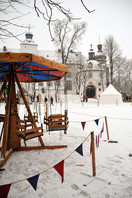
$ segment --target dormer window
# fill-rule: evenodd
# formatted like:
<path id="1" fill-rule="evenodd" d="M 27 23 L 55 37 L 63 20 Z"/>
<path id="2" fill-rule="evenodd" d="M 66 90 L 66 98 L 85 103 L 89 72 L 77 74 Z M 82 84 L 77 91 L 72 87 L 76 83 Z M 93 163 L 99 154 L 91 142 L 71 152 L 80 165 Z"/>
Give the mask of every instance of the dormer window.
<path id="1" fill-rule="evenodd" d="M 92 68 L 93 66 L 94 65 L 90 62 L 88 65 L 88 68 Z"/>

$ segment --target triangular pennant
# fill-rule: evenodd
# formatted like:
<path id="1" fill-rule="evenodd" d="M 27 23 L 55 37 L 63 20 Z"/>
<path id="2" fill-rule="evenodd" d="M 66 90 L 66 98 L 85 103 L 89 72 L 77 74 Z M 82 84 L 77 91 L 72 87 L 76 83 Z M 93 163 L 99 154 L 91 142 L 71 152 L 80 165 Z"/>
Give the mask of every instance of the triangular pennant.
<path id="1" fill-rule="evenodd" d="M 99 148 L 99 144 L 100 134 L 98 134 L 98 146 Z"/>
<path id="2" fill-rule="evenodd" d="M 104 130 L 104 121 L 103 124 L 101 132 L 102 134 Z"/>
<path id="3" fill-rule="evenodd" d="M 96 134 L 96 149 L 98 146 L 98 138 Z"/>
<path id="4" fill-rule="evenodd" d="M 6 184 L 1 186 L 0 187 L 0 197 L 3 198 L 7 198 L 11 185 L 12 184 Z"/>
<path id="5" fill-rule="evenodd" d="M 77 147 L 75 151 L 79 153 L 79 154 L 83 156 L 83 149 L 82 144 L 78 147 Z"/>
<path id="6" fill-rule="evenodd" d="M 99 119 L 95 119 L 97 120 L 94 120 L 98 127 Z"/>
<path id="7" fill-rule="evenodd" d="M 83 130 L 84 130 L 86 122 L 81 122 Z"/>
<path id="8" fill-rule="evenodd" d="M 28 181 L 34 189 L 35 191 L 37 188 L 37 184 L 39 176 L 39 174 L 34 176 L 33 176 L 27 179 Z"/>
<path id="9" fill-rule="evenodd" d="M 62 184 L 64 180 L 64 160 L 62 160 L 62 161 L 55 165 L 54 167 L 58 173 L 59 173 L 62 178 Z"/>

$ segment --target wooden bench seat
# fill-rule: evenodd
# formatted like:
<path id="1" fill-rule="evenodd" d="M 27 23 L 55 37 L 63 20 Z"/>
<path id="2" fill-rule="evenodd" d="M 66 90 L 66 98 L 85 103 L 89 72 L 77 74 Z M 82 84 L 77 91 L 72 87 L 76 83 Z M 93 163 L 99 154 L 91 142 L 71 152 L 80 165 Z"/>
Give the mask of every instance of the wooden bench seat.
<path id="1" fill-rule="evenodd" d="M 43 135 L 43 127 L 41 126 L 42 127 L 37 127 L 29 128 L 29 127 L 26 121 L 25 120 L 17 119 L 16 130 L 17 135 L 24 140 L 25 145 L 26 145 L 25 141 L 36 137 L 39 137 Z M 31 126 L 33 126 L 32 124 Z"/>
<path id="2" fill-rule="evenodd" d="M 44 125 L 45 123 L 48 127 L 47 131 L 59 131 L 63 130 L 66 131 L 68 127 L 68 119 L 66 115 L 65 113 L 65 115 L 59 114 L 54 114 L 49 116 L 47 117 L 48 118 L 44 117 Z"/>

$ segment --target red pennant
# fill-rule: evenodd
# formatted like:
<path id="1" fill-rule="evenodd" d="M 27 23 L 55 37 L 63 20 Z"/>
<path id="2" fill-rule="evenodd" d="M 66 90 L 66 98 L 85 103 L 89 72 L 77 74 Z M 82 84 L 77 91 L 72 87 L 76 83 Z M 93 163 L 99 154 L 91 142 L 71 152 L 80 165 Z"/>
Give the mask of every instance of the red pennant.
<path id="1" fill-rule="evenodd" d="M 98 134 L 98 148 L 99 146 L 100 134 Z"/>
<path id="2" fill-rule="evenodd" d="M 84 130 L 84 129 L 86 122 L 81 122 L 83 130 Z"/>
<path id="3" fill-rule="evenodd" d="M 58 173 L 59 173 L 62 178 L 62 184 L 64 180 L 64 160 L 62 160 L 62 161 L 55 165 L 54 167 Z"/>
<path id="4" fill-rule="evenodd" d="M 101 132 L 102 134 L 104 130 L 104 121 L 103 124 Z"/>
<path id="5" fill-rule="evenodd" d="M 3 198 L 7 198 L 11 185 L 12 184 L 6 184 L 1 186 L 0 187 L 0 197 Z"/>

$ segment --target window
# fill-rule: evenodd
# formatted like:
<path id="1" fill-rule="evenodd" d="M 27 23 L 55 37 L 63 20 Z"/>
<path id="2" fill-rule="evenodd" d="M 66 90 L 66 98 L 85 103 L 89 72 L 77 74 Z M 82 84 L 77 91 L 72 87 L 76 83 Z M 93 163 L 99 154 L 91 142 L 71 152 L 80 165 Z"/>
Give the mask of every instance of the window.
<path id="1" fill-rule="evenodd" d="M 71 72 L 68 72 L 67 75 L 68 78 L 71 78 Z"/>
<path id="2" fill-rule="evenodd" d="M 93 64 L 91 62 L 88 64 L 88 68 L 92 68 Z"/>
<path id="3" fill-rule="evenodd" d="M 43 82 L 39 82 L 39 84 L 38 82 L 39 86 L 43 86 Z"/>
<path id="4" fill-rule="evenodd" d="M 103 73 L 101 71 L 100 76 L 100 78 L 103 78 Z"/>
<path id="5" fill-rule="evenodd" d="M 88 74 L 88 78 L 92 78 L 93 77 L 92 72 L 89 72 Z"/>
<path id="6" fill-rule="evenodd" d="M 45 89 L 43 88 L 41 89 L 42 93 L 45 93 Z"/>
<path id="7" fill-rule="evenodd" d="M 99 88 L 99 91 L 101 91 L 101 88 Z"/>
<path id="8" fill-rule="evenodd" d="M 52 86 L 52 82 L 50 81 L 48 81 L 47 84 L 48 86 Z"/>
<path id="9" fill-rule="evenodd" d="M 66 81 L 66 84 L 67 90 L 72 90 L 72 82 L 70 81 Z"/>

